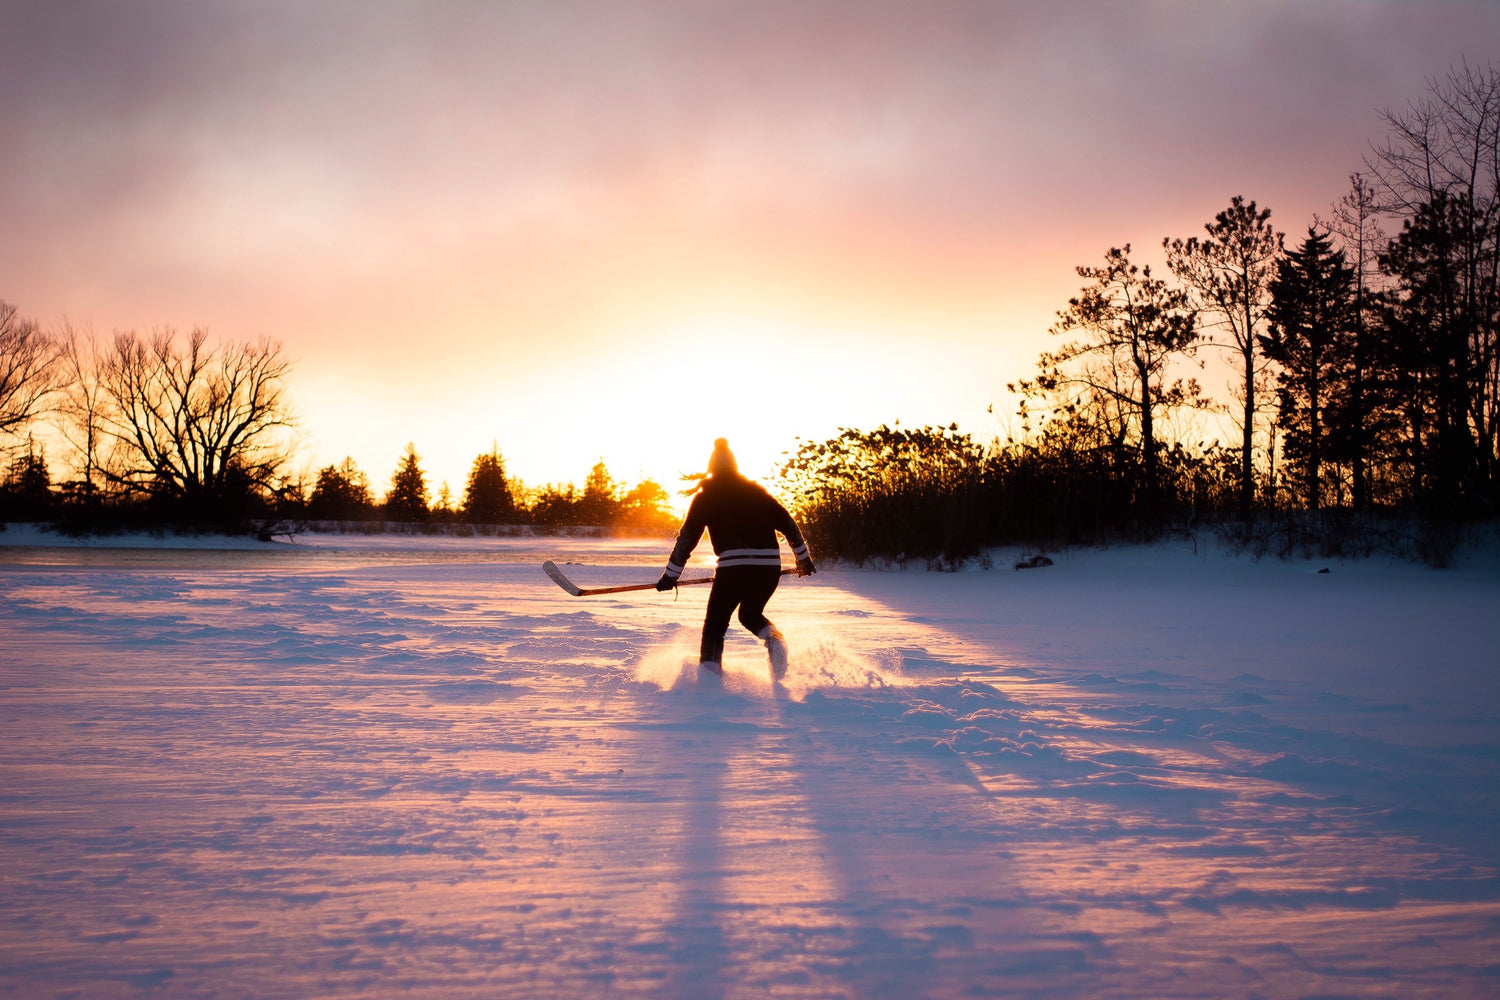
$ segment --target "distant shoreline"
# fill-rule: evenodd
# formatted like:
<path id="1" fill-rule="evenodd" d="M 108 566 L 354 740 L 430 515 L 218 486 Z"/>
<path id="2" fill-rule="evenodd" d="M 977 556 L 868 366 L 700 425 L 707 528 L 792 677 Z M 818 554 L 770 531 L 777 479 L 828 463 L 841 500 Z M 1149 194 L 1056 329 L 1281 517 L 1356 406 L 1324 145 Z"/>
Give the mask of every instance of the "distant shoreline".
<path id="1" fill-rule="evenodd" d="M 280 541 L 264 541 L 251 534 L 232 534 L 181 527 L 163 526 L 156 528 L 69 534 L 48 523 L 13 523 L 0 526 L 0 547 L 40 546 L 49 547 L 266 549 L 286 546 L 290 540 L 304 536 L 423 536 L 461 539 L 486 538 L 653 539 L 672 537 L 632 529 L 587 525 L 534 525 L 375 521 L 313 521 L 276 536 Z"/>

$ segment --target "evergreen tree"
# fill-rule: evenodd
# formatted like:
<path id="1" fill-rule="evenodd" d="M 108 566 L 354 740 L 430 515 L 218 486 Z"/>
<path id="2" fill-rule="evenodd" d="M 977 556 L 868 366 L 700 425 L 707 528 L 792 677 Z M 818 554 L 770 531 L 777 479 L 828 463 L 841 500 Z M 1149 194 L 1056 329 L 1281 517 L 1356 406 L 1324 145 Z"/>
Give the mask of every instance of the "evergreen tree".
<path id="1" fill-rule="evenodd" d="M 514 521 L 516 505 L 504 469 L 504 464 L 496 443 L 492 445 L 491 452 L 478 455 L 472 464 L 465 490 L 462 508 L 464 519 L 471 523 L 499 524 Z"/>
<path id="2" fill-rule="evenodd" d="M 1497 509 L 1500 500 L 1500 234 L 1500 67 L 1460 64 L 1443 78 L 1430 81 L 1430 95 L 1383 114 L 1390 136 L 1366 161 L 1384 209 L 1406 216 L 1405 226 L 1380 263 L 1398 285 L 1391 316 L 1394 354 L 1417 366 L 1400 373 L 1421 395 L 1399 398 L 1406 415 L 1411 482 L 1418 505 L 1438 517 L 1460 517 Z"/>
<path id="3" fill-rule="evenodd" d="M 669 533 L 676 527 L 677 518 L 670 508 L 670 496 L 662 486 L 653 480 L 647 478 L 625 494 L 619 502 L 618 524 L 637 531 Z"/>
<path id="4" fill-rule="evenodd" d="M 1381 258 L 1382 265 L 1397 281 L 1390 349 L 1400 366 L 1397 373 L 1409 422 L 1415 465 L 1412 476 L 1420 504 L 1439 516 L 1455 516 L 1484 503 L 1484 497 L 1465 494 L 1488 481 L 1494 460 L 1494 403 L 1485 404 L 1486 389 L 1496 378 L 1497 363 L 1493 351 L 1482 349 L 1485 325 L 1494 323 L 1496 292 L 1474 293 L 1475 276 L 1459 254 L 1481 238 L 1475 233 L 1486 226 L 1465 203 L 1440 192 L 1428 203 L 1420 206 Z"/>
<path id="5" fill-rule="evenodd" d="M 45 518 L 51 513 L 52 500 L 51 481 L 44 450 L 37 447 L 33 439 L 28 437 L 26 449 L 13 458 L 4 482 L 0 484 L 0 513 L 7 517 L 31 520 Z"/>
<path id="6" fill-rule="evenodd" d="M 530 506 L 530 519 L 535 524 L 553 526 L 579 524 L 578 509 L 580 498 L 574 485 L 561 486 L 554 484 L 549 484 L 536 491 Z"/>
<path id="7" fill-rule="evenodd" d="M 1386 238 L 1377 218 L 1379 210 L 1375 191 L 1364 174 L 1350 174 L 1350 189 L 1333 207 L 1332 215 L 1325 225 L 1338 239 L 1355 276 L 1347 412 L 1341 422 L 1347 439 L 1343 447 L 1350 457 L 1353 509 L 1362 511 L 1373 502 L 1374 465 L 1390 437 L 1391 424 L 1387 409 L 1381 406 L 1380 341 L 1378 263 Z"/>
<path id="8" fill-rule="evenodd" d="M 592 468 L 585 482 L 584 491 L 577 503 L 576 515 L 579 523 L 590 525 L 609 525 L 614 523 L 619 513 L 619 487 L 609 473 L 605 464 L 601 458 Z"/>
<path id="9" fill-rule="evenodd" d="M 366 476 L 351 457 L 347 457 L 338 466 L 330 465 L 320 470 L 308 507 L 309 516 L 319 519 L 336 520 L 352 520 L 367 516 L 374 507 Z"/>
<path id="10" fill-rule="evenodd" d="M 402 521 L 426 521 L 429 517 L 429 495 L 424 473 L 419 464 L 420 460 L 413 443 L 409 444 L 392 478 L 392 487 L 385 499 L 386 517 L 391 520 Z"/>
<path id="11" fill-rule="evenodd" d="M 1337 415 L 1347 415 L 1348 372 L 1351 358 L 1355 278 L 1341 251 L 1333 249 L 1327 232 L 1310 226 L 1307 238 L 1280 263 L 1272 288 L 1270 335 L 1262 339 L 1268 356 L 1281 367 L 1277 376 L 1280 423 L 1285 436 L 1285 454 L 1303 473 L 1303 501 L 1313 510 L 1322 505 L 1324 462 L 1334 456 L 1330 444 Z"/>

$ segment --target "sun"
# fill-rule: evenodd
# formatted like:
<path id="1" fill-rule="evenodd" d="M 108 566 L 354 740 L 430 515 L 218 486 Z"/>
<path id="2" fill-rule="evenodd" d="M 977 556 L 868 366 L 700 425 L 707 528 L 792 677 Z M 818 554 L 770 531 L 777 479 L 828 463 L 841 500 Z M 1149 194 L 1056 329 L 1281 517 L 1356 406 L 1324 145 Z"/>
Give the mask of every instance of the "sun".
<path id="1" fill-rule="evenodd" d="M 573 396 L 590 402 L 570 412 L 571 427 L 555 429 L 581 446 L 585 440 L 597 441 L 598 452 L 624 475 L 634 476 L 638 470 L 672 489 L 682 475 L 703 470 L 715 438 L 727 437 L 745 475 L 762 480 L 771 477 L 798 432 L 812 394 L 794 327 L 740 315 L 709 315 L 682 321 L 573 371 Z"/>

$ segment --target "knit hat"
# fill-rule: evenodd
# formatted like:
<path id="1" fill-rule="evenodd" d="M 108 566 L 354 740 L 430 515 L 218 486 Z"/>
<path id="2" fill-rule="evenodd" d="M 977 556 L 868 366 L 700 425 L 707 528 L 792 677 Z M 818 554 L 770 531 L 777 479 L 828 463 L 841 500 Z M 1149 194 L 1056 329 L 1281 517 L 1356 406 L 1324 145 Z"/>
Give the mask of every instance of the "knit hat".
<path id="1" fill-rule="evenodd" d="M 714 450 L 708 462 L 707 470 L 709 475 L 737 474 L 737 462 L 727 443 L 727 439 L 719 438 L 714 441 Z"/>

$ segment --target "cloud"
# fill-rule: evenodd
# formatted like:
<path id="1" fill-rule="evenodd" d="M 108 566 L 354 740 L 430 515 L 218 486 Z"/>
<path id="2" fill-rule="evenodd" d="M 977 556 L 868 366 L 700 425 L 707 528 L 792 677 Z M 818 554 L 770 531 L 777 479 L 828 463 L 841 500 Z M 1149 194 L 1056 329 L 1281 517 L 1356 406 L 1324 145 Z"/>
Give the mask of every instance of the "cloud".
<path id="1" fill-rule="evenodd" d="M 499 232 L 527 218 L 570 225 L 573 202 L 607 214 L 613 198 L 706 217 L 774 209 L 886 212 L 963 224 L 1056 187 L 1155 175 L 1164 188 L 1183 159 L 1275 158 L 1376 123 L 1345 121 L 1384 98 L 1383 81 L 1442 70 L 1458 23 L 1497 34 L 1500 18 L 1481 5 L 1424 5 L 1425 17 L 1406 4 L 1305 4 L 677 3 L 72 3 L 7 5 L 1 123 L 16 140 L 0 152 L 9 179 L 0 197 L 34 207 L 41 218 L 128 213 L 175 199 L 228 202 L 274 223 L 278 204 L 327 199 L 353 228 L 370 215 Z M 277 178 L 259 188 L 246 175 Z"/>
<path id="2" fill-rule="evenodd" d="M 270 332 L 286 340 L 306 376 L 368 388 L 423 367 L 437 396 L 444 381 L 495 369 L 534 380 L 583 356 L 609 366 L 605 348 L 625 330 L 659 350 L 686 317 L 766 309 L 820 350 L 857 338 L 872 358 L 906 339 L 942 338 L 945 350 L 980 356 L 1002 338 L 1014 364 L 1034 355 L 1054 310 L 1076 287 L 1072 267 L 1119 243 L 1192 233 L 1236 192 L 1270 206 L 1288 231 L 1334 200 L 1379 126 L 1375 109 L 1405 101 L 1462 54 L 1500 51 L 1500 6 L 1465 2 L 1063 2 L 776 0 L 446 2 L 183 0 L 11 0 L 0 7 L 0 261 L 1 295 L 46 320 L 67 313 L 102 327 L 207 323 L 230 336 Z"/>

